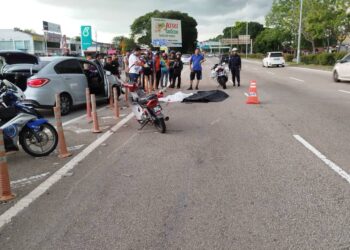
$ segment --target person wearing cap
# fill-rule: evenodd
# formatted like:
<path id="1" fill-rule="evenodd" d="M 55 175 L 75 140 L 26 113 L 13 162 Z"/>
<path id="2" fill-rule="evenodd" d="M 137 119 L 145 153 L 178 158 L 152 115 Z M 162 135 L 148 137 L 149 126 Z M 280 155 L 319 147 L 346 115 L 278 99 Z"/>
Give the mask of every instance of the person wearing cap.
<path id="1" fill-rule="evenodd" d="M 174 69 L 173 76 L 170 88 L 175 88 L 176 79 L 178 81 L 177 86 L 178 90 L 181 86 L 181 75 L 183 67 L 183 63 L 181 59 L 181 52 L 177 52 L 173 67 Z"/>
<path id="2" fill-rule="evenodd" d="M 229 58 L 229 69 L 231 70 L 233 86 L 235 86 L 235 82 L 237 78 L 237 86 L 240 87 L 240 78 L 241 62 L 241 58 L 238 54 L 237 52 L 237 48 L 233 48 L 232 51 L 232 53 Z"/>
<path id="3" fill-rule="evenodd" d="M 200 53 L 200 49 L 196 47 L 195 52 L 191 57 L 190 62 L 190 67 L 191 71 L 190 76 L 190 86 L 188 89 L 188 90 L 192 90 L 193 81 L 196 77 L 197 79 L 196 90 L 198 90 L 199 83 L 202 78 L 202 63 L 206 61 L 205 60 L 204 56 Z"/>

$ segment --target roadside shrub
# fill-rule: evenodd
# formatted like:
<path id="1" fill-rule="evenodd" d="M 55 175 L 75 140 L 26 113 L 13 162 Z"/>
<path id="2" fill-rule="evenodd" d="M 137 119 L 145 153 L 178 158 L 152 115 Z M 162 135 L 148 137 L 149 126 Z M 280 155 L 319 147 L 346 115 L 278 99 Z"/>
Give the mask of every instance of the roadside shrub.
<path id="1" fill-rule="evenodd" d="M 248 54 L 248 58 L 257 59 L 262 59 L 266 56 L 265 55 L 260 53 L 257 53 L 253 54 Z"/>
<path id="2" fill-rule="evenodd" d="M 309 55 L 305 55 L 301 56 L 301 62 L 305 64 L 318 64 L 317 54 L 311 54 Z"/>
<path id="3" fill-rule="evenodd" d="M 292 62 L 294 58 L 294 55 L 290 54 L 285 54 L 284 57 L 286 62 Z"/>
<path id="4" fill-rule="evenodd" d="M 335 54 L 331 53 L 321 53 L 323 54 L 318 54 L 317 56 L 318 64 L 323 65 L 334 65 L 336 61 L 336 59 Z"/>
<path id="5" fill-rule="evenodd" d="M 335 53 L 335 59 L 336 61 L 340 60 L 346 56 L 347 54 L 347 52 L 339 52 Z"/>

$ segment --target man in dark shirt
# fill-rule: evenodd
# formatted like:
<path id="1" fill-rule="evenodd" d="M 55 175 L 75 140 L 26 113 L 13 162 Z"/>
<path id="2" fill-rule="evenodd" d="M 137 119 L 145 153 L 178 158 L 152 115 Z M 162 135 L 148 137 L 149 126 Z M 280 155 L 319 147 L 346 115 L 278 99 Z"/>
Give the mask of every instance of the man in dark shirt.
<path id="1" fill-rule="evenodd" d="M 116 55 L 112 55 L 111 68 L 111 73 L 117 77 L 120 78 L 119 65 L 120 65 L 119 62 L 118 57 Z"/>
<path id="2" fill-rule="evenodd" d="M 237 84 L 239 88 L 240 86 L 240 78 L 241 62 L 241 58 L 237 53 L 237 48 L 233 48 L 232 51 L 232 53 L 229 59 L 229 67 L 231 71 L 232 75 L 232 78 L 233 86 L 235 86 L 235 81 L 237 78 Z"/>

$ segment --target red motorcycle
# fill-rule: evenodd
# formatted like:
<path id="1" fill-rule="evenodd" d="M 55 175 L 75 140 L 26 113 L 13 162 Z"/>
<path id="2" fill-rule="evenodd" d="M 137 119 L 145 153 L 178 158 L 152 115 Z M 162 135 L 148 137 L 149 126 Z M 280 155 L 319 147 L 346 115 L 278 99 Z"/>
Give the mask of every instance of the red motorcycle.
<path id="1" fill-rule="evenodd" d="M 130 100 L 132 104 L 132 110 L 137 120 L 141 125 L 140 130 L 144 128 L 148 123 L 152 124 L 162 133 L 166 133 L 166 126 L 165 121 L 169 121 L 169 117 L 165 117 L 162 112 L 162 108 L 159 102 L 158 98 L 162 97 L 163 93 L 161 92 L 154 94 L 147 95 L 144 91 L 137 86 L 137 84 L 130 83 L 126 83 L 122 85 L 129 90 L 130 96 Z"/>

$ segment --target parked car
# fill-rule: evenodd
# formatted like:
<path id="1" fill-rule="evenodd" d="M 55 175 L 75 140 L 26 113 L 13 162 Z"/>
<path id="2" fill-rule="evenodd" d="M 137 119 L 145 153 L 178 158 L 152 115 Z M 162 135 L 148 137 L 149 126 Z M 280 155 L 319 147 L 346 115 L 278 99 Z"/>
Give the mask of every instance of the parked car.
<path id="1" fill-rule="evenodd" d="M 25 91 L 27 84 L 27 79 L 38 72 L 44 65 L 39 60 L 36 56 L 18 51 L 0 51 L 0 73 L 8 80 L 13 83 L 17 86 L 23 91 Z"/>
<path id="2" fill-rule="evenodd" d="M 337 62 L 334 67 L 333 70 L 333 78 L 335 82 L 346 81 L 350 81 L 350 54 L 347 54 L 344 58 L 338 61 Z"/>
<path id="3" fill-rule="evenodd" d="M 191 56 L 190 54 L 183 54 L 181 57 L 181 59 L 184 65 L 185 64 L 190 64 Z"/>
<path id="4" fill-rule="evenodd" d="M 268 52 L 266 56 L 263 60 L 262 65 L 263 63 L 263 67 L 271 67 L 275 66 L 279 67 L 280 66 L 284 67 L 285 65 L 285 60 L 282 52 Z"/>
<path id="5" fill-rule="evenodd" d="M 26 97 L 25 102 L 33 105 L 38 108 L 46 108 L 51 109 L 55 104 L 55 94 L 60 93 L 61 108 L 62 116 L 71 112 L 73 106 L 83 104 L 86 102 L 85 92 L 86 88 L 90 87 L 90 92 L 96 95 L 96 100 L 108 100 L 110 93 L 110 87 L 115 87 L 120 86 L 121 82 L 108 72 L 104 71 L 101 67 L 93 62 L 81 58 L 73 57 L 49 57 L 39 58 L 29 55 L 33 57 L 31 63 L 37 62 L 37 70 L 29 72 L 24 93 Z M 11 57 L 11 53 L 7 52 L 6 56 L 7 62 L 12 62 L 16 58 L 16 64 L 11 64 L 11 67 L 17 66 L 24 62 L 28 65 L 29 59 L 25 56 L 25 60 L 21 61 L 18 52 L 13 53 L 13 57 Z M 2 57 L 1 51 L 0 57 Z"/>

